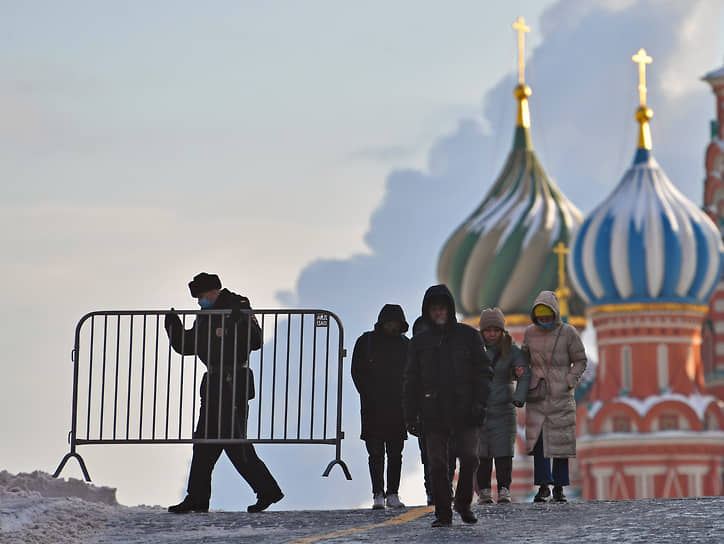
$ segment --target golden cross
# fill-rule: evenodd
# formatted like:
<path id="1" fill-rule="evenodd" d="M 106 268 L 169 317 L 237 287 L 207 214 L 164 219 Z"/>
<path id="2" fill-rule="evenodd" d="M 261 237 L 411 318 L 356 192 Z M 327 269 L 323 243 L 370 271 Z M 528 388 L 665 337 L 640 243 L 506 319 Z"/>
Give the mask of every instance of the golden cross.
<path id="1" fill-rule="evenodd" d="M 569 252 L 569 251 L 565 244 L 561 241 L 554 247 L 553 251 L 558 257 L 558 267 L 559 287 L 565 286 L 565 257 Z"/>
<path id="2" fill-rule="evenodd" d="M 518 52 L 519 82 L 520 86 L 524 84 L 525 56 L 525 33 L 530 31 L 530 27 L 526 25 L 523 17 L 520 17 L 513 23 L 512 27 L 518 32 Z"/>
<path id="3" fill-rule="evenodd" d="M 569 312 L 567 302 L 570 295 L 570 291 L 565 284 L 565 257 L 569 252 L 569 250 L 561 240 L 554 248 L 553 251 L 558 257 L 558 277 L 559 283 L 558 287 L 555 291 L 559 298 L 561 316 L 565 322 L 567 320 Z"/>
<path id="4" fill-rule="evenodd" d="M 638 88 L 640 97 L 640 104 L 642 107 L 646 106 L 646 95 L 647 91 L 646 82 L 646 64 L 652 64 L 652 58 L 648 56 L 645 50 L 641 48 L 636 55 L 632 56 L 632 61 L 639 65 L 639 84 Z"/>

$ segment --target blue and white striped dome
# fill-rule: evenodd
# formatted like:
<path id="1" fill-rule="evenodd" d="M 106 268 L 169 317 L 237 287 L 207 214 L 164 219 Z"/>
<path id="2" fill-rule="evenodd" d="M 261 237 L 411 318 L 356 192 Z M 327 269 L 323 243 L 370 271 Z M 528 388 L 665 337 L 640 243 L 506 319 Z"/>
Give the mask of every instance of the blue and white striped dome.
<path id="1" fill-rule="evenodd" d="M 568 267 L 575 289 L 592 305 L 630 303 L 672 302 L 698 304 L 707 304 L 711 294 L 721 276 L 724 248 L 719 230 L 701 210 L 676 189 L 651 154 L 649 149 L 639 148 L 632 165 L 611 195 L 587 217 L 575 235 L 568 261 Z"/>

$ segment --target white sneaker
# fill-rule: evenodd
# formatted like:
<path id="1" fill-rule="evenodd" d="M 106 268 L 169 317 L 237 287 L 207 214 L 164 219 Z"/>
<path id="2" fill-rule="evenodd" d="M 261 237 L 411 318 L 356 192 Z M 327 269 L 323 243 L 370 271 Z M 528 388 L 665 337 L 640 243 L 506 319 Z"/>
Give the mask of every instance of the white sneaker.
<path id="1" fill-rule="evenodd" d="M 398 494 L 394 493 L 395 494 L 389 494 L 386 498 L 386 506 L 393 508 L 404 508 L 405 504 L 400 501 Z"/>
<path id="2" fill-rule="evenodd" d="M 479 491 L 479 497 L 477 503 L 480 505 L 487 504 L 491 504 L 494 502 L 492 496 L 492 492 L 490 488 L 486 488 Z"/>
<path id="3" fill-rule="evenodd" d="M 501 487 L 499 491 L 498 490 L 498 495 L 497 502 L 500 503 L 511 503 L 512 501 L 510 491 L 509 489 L 505 487 Z"/>
<path id="4" fill-rule="evenodd" d="M 372 509 L 384 509 L 385 507 L 385 501 L 384 494 L 382 493 L 377 493 L 373 495 L 373 502 Z"/>

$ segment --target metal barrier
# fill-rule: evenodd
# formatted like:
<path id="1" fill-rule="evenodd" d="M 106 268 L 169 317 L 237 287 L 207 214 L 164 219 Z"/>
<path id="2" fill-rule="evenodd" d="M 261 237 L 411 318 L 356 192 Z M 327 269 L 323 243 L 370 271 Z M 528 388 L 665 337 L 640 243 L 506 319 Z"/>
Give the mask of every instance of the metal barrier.
<path id="1" fill-rule="evenodd" d="M 58 476 L 69 459 L 76 458 L 87 482 L 90 477 L 82 457 L 76 451 L 77 446 L 100 444 L 258 443 L 267 444 L 327 444 L 336 446 L 336 455 L 321 475 L 326 477 L 337 463 L 350 481 L 349 469 L 341 458 L 343 362 L 345 355 L 342 323 L 336 315 L 326 310 L 255 310 L 113 311 L 99 311 L 86 314 L 77 324 L 72 359 L 74 364 L 71 429 L 69 433 L 70 451 L 63 458 L 53 476 Z M 171 342 L 164 328 L 166 316 L 174 312 L 185 332 Z M 208 370 L 208 379 L 199 380 L 199 371 Z M 202 397 L 198 413 L 196 400 L 200 388 Z M 198 414 L 200 427 L 194 432 Z"/>

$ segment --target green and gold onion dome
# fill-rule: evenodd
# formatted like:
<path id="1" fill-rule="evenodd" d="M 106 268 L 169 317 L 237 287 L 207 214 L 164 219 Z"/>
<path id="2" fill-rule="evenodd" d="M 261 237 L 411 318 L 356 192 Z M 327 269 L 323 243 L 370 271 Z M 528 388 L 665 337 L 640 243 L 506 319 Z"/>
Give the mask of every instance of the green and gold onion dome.
<path id="1" fill-rule="evenodd" d="M 483 308 L 497 306 L 505 313 L 509 325 L 529 323 L 529 311 L 540 290 L 555 290 L 559 285 L 558 255 L 553 250 L 560 242 L 568 248 L 574 230 L 583 222 L 582 214 L 563 194 L 543 168 L 531 144 L 528 99 L 532 90 L 521 81 L 513 92 L 519 107 L 512 149 L 499 176 L 481 203 L 445 243 L 438 261 L 438 279 L 450 288 L 460 312 L 472 325 Z M 570 322 L 577 326 L 585 326 L 584 303 L 576 293 L 572 293 L 569 300 Z"/>

